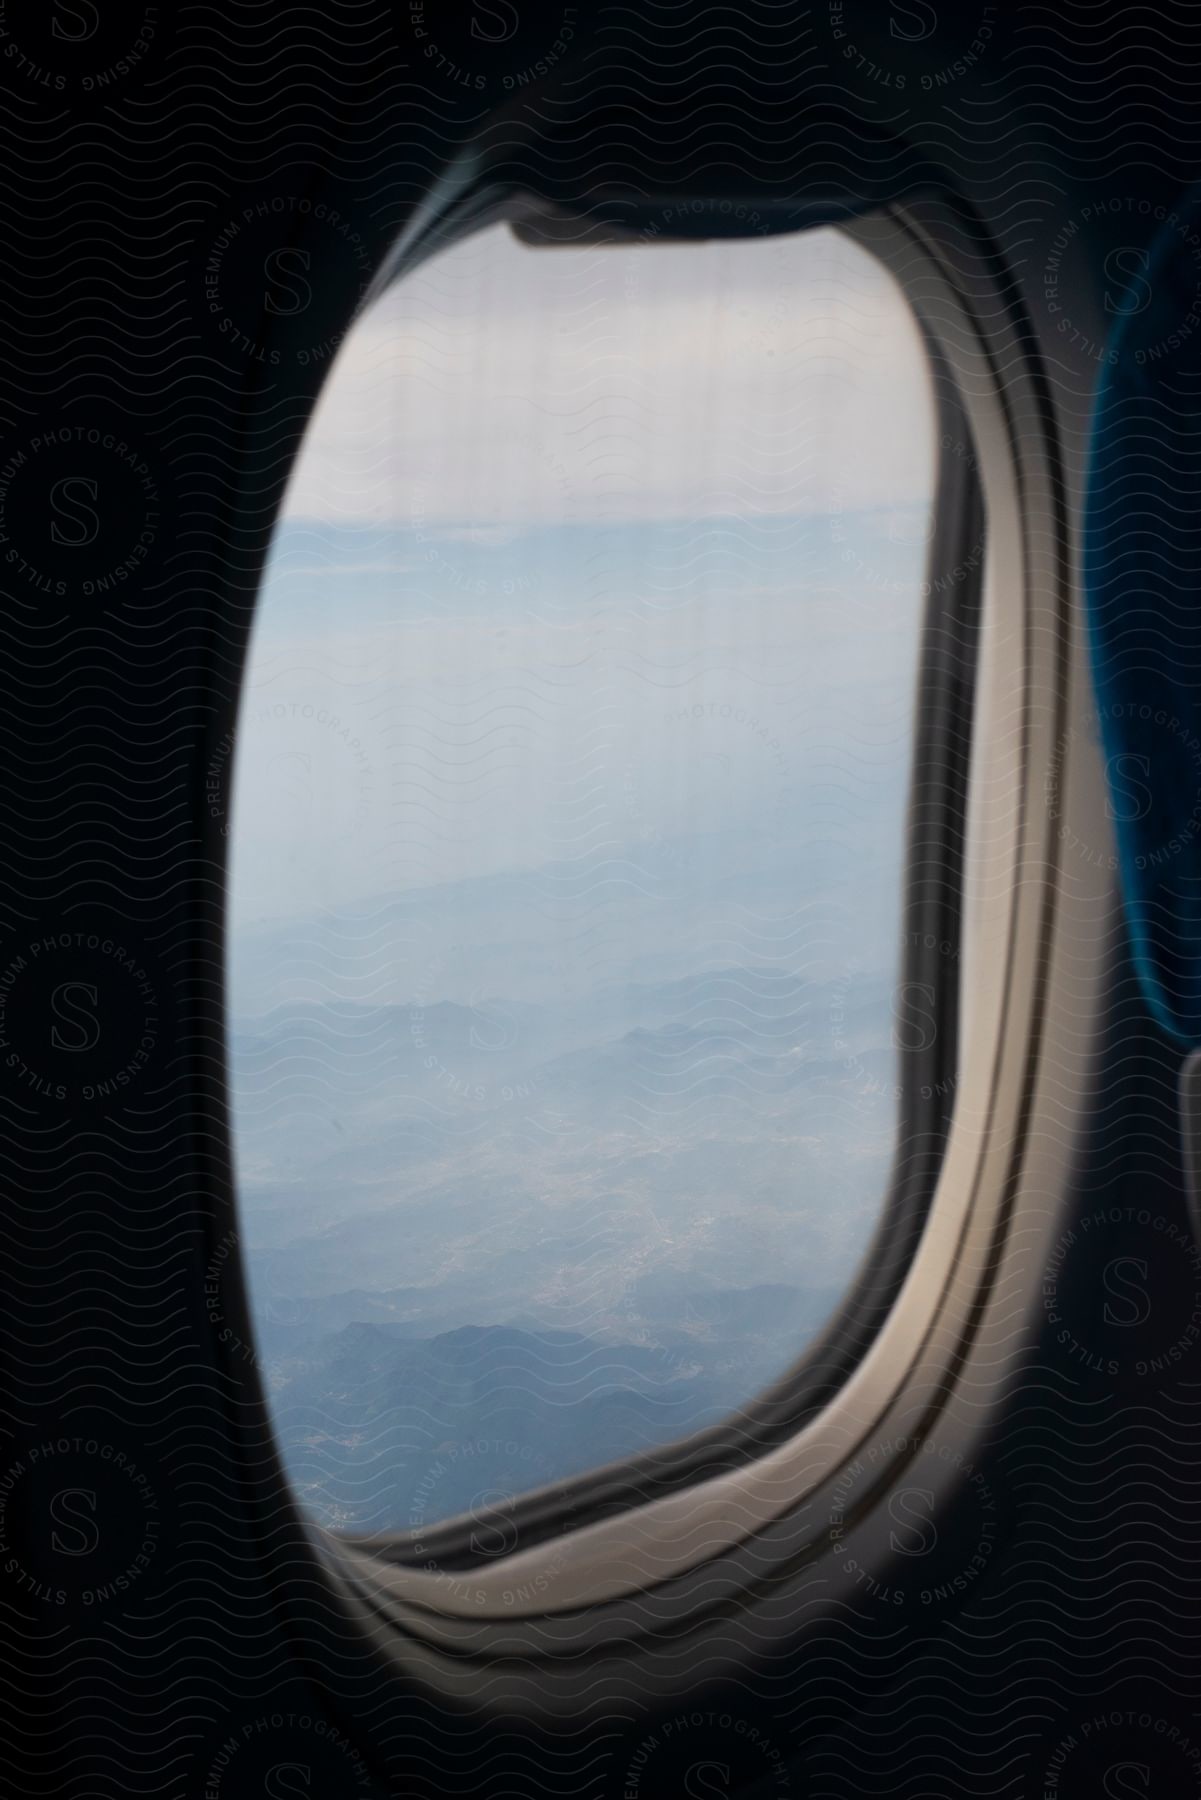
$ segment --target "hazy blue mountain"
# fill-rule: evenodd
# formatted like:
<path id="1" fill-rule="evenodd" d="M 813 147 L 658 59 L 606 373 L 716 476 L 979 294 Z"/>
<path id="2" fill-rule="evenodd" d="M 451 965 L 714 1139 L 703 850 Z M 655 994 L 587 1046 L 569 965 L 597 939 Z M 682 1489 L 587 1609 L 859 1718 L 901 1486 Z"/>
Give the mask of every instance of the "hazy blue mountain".
<path id="1" fill-rule="evenodd" d="M 750 1380 L 757 1385 L 767 1377 L 751 1358 L 734 1364 L 680 1337 L 656 1346 L 603 1342 L 591 1337 L 502 1326 L 467 1327 L 416 1340 L 401 1326 L 355 1322 L 273 1362 L 276 1425 L 289 1470 L 306 1504 L 323 1520 L 354 1530 L 421 1530 L 461 1511 L 501 1509 L 515 1495 L 556 1479 L 682 1437 L 736 1410 Z M 795 1326 L 798 1296 L 784 1289 L 761 1288 L 741 1295 L 709 1296 L 701 1308 L 724 1329 L 733 1323 L 733 1310 L 754 1310 L 762 1326 Z"/>
<path id="2" fill-rule="evenodd" d="M 886 975 L 851 965 L 832 973 L 753 962 L 696 966 L 685 921 L 676 959 L 647 944 L 655 979 L 639 979 L 636 948 L 612 979 L 602 962 L 557 984 L 524 980 L 538 937 L 513 885 L 486 909 L 467 882 L 440 897 L 480 926 L 464 957 L 481 978 L 473 991 L 453 958 L 402 995 L 350 994 L 335 981 L 296 983 L 293 998 L 235 1020 L 230 1046 L 252 1298 L 284 1454 L 307 1503 L 321 1518 L 366 1529 L 423 1527 L 489 1493 L 505 1495 L 691 1432 L 738 1407 L 778 1374 L 822 1325 L 860 1254 L 887 1177 L 896 1103 Z M 339 937 L 336 921 L 261 932 L 257 955 L 286 969 L 292 937 L 304 945 L 310 975 Z M 384 905 L 384 941 L 409 902 Z"/>

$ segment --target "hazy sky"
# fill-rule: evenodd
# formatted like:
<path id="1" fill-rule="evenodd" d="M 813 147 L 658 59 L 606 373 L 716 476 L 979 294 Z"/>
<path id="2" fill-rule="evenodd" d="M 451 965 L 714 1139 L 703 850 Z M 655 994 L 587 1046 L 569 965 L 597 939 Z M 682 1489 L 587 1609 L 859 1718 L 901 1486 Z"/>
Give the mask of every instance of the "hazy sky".
<path id="1" fill-rule="evenodd" d="M 289 517 L 510 532 L 534 522 L 688 519 L 901 505 L 927 498 L 931 474 L 924 355 L 906 305 L 876 261 L 835 230 L 725 243 L 531 250 L 498 225 L 438 256 L 393 289 L 352 332 L 320 401 L 286 504 Z"/>
<path id="2" fill-rule="evenodd" d="M 861 845 L 865 881 L 896 862 L 934 434 L 922 346 L 899 291 L 867 255 L 833 231 L 727 244 L 533 251 L 496 226 L 431 261 L 387 295 L 351 334 L 326 386 L 293 480 L 257 617 L 239 730 L 232 897 L 234 928 L 273 916 L 296 917 L 411 888 L 546 864 L 603 870 L 614 859 L 697 834 L 757 831 L 821 848 L 833 829 L 844 862 Z"/>

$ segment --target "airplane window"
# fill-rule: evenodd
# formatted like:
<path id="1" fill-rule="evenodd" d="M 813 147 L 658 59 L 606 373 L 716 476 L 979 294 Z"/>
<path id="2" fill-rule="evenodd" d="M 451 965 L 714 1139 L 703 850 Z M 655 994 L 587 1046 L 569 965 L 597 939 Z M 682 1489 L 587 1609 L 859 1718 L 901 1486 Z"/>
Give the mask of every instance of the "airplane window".
<path id="1" fill-rule="evenodd" d="M 531 248 L 498 223 L 435 255 L 365 312 L 337 356 L 294 473 L 259 605 L 237 728 L 209 771 L 210 804 L 231 836 L 230 1057 L 242 1238 L 261 1362 L 283 1456 L 303 1502 L 321 1522 L 358 1531 L 413 1530 L 658 1445 L 739 1413 L 792 1363 L 837 1307 L 885 1205 L 898 1128 L 897 1050 L 927 1028 L 925 999 L 900 983 L 905 820 L 936 449 L 931 378 L 921 335 L 894 279 L 837 230 L 732 241 Z"/>

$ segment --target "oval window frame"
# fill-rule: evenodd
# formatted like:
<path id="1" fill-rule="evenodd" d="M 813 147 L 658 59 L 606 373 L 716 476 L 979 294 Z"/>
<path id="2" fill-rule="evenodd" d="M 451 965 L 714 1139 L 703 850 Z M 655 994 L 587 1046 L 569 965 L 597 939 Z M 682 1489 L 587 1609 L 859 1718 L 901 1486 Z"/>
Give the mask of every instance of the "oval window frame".
<path id="1" fill-rule="evenodd" d="M 1005 843 L 986 882 L 994 897 L 968 925 L 978 950 L 999 936 L 1007 953 L 978 958 L 979 983 L 967 983 L 976 1053 L 968 1082 L 983 1108 L 970 1145 L 957 1113 L 921 1240 L 882 1329 L 858 1366 L 807 1422 L 748 1466 L 714 1476 L 686 1475 L 678 1491 L 647 1500 L 641 1491 L 608 1515 L 581 1523 L 569 1514 L 569 1482 L 525 1497 L 533 1539 L 463 1582 L 406 1563 L 399 1539 L 338 1537 L 303 1523 L 344 1605 L 386 1648 L 450 1650 L 472 1641 L 471 1661 L 513 1652 L 542 1661 L 561 1653 L 560 1623 L 577 1654 L 584 1610 L 605 1616 L 601 1636 L 619 1643 L 639 1633 L 625 1602 L 669 1589 L 678 1630 L 682 1587 L 713 1586 L 718 1566 L 737 1564 L 729 1579 L 750 1591 L 747 1563 L 851 1457 L 879 1444 L 889 1416 L 925 1393 L 937 1415 L 986 1296 L 1025 1143 L 1026 1116 L 1039 1043 L 1044 950 L 1054 923 L 1056 854 L 1038 792 L 1060 731 L 1065 702 L 1068 586 L 1060 547 L 1064 541 L 1063 486 L 1049 409 L 1018 320 L 1001 302 L 993 272 L 960 214 L 942 201 L 853 219 L 816 219 L 789 205 L 777 210 L 775 229 L 836 221 L 884 261 L 901 282 L 931 342 L 959 385 L 976 441 L 990 519 L 988 638 L 980 666 L 994 713 L 1022 696 L 1022 727 L 1002 766 L 972 773 L 972 795 L 988 794 L 987 817 L 974 820 L 973 839 Z M 367 300 L 434 250 L 494 219 L 545 219 L 546 206 L 520 195 L 481 189 L 445 213 L 426 214 L 402 239 Z M 588 228 L 628 241 L 637 205 Z M 694 235 L 732 235 L 698 209 L 690 219 Z M 883 1457 L 876 1494 L 904 1460 Z M 663 1453 L 683 1463 L 690 1440 Z M 802 1562 L 818 1552 L 817 1541 L 799 1549 Z M 1035 971 L 1034 981 L 1015 982 L 1017 969 Z M 1016 879 L 1034 865 L 1039 878 Z"/>

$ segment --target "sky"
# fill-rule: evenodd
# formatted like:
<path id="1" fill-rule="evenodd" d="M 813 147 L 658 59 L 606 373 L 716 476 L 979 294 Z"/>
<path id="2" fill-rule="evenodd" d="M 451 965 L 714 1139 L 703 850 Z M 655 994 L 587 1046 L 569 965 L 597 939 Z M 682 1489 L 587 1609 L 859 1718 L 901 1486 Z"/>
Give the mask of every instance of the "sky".
<path id="1" fill-rule="evenodd" d="M 832 230 L 734 243 L 531 250 L 496 225 L 434 258 L 381 299 L 351 332 L 327 382 L 291 483 L 256 618 L 235 753 L 231 918 L 236 940 L 267 922 L 375 905 L 384 897 L 531 870 L 566 872 L 602 906 L 612 872 L 706 839 L 708 878 L 752 840 L 826 860 L 862 885 L 885 879 L 897 862 L 934 452 L 932 409 L 920 337 L 897 287 L 868 254 Z"/>

